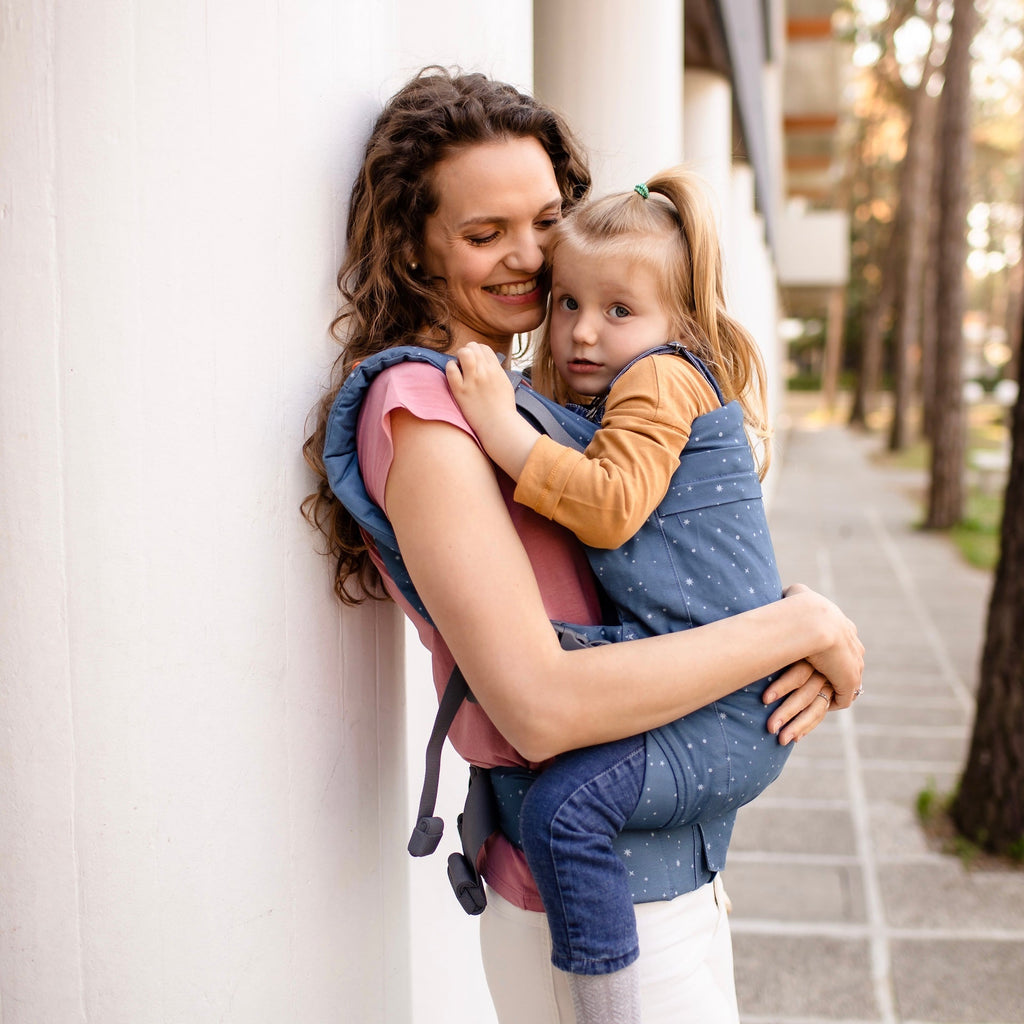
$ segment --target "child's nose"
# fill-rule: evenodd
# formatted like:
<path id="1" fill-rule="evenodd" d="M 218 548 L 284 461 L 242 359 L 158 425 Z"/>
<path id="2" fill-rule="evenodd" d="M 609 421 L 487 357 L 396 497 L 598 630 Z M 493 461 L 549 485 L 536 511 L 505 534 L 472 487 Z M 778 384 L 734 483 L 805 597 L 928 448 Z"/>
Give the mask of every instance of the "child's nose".
<path id="1" fill-rule="evenodd" d="M 596 340 L 597 336 L 597 332 L 591 318 L 582 314 L 576 320 L 573 329 L 573 337 L 575 341 L 584 344 L 593 344 Z"/>

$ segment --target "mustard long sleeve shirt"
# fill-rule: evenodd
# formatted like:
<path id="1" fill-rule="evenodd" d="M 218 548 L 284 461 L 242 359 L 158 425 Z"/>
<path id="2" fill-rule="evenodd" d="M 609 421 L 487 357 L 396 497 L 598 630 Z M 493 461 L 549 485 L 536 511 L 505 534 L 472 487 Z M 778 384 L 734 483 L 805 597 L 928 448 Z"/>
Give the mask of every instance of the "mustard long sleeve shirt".
<path id="1" fill-rule="evenodd" d="M 609 393 L 601 426 L 584 452 L 565 447 L 542 435 L 531 451 L 515 490 L 515 500 L 570 529 L 582 542 L 595 548 L 617 548 L 630 539 L 665 496 L 672 475 L 679 464 L 679 456 L 688 440 L 693 419 L 720 406 L 713 388 L 688 361 L 670 353 L 641 358 L 616 381 Z"/>

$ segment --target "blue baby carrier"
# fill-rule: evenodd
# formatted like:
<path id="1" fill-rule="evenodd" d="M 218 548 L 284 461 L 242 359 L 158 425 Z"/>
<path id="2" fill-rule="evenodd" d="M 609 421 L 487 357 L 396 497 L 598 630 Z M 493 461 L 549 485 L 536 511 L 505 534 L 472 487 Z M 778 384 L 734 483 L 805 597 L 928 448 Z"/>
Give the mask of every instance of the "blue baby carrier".
<path id="1" fill-rule="evenodd" d="M 585 549 L 598 581 L 615 598 L 620 622 L 609 627 L 552 622 L 564 648 L 572 649 L 684 629 L 775 600 L 782 595 L 769 540 L 759 483 L 737 402 L 726 403 L 705 365 L 681 346 L 672 345 L 645 354 L 673 352 L 692 363 L 713 386 L 723 407 L 697 418 L 665 498 L 631 541 L 617 550 Z M 645 800 L 616 843 L 617 851 L 642 871 L 631 871 L 634 902 L 669 899 L 710 880 L 723 866 L 737 808 L 762 790 L 779 772 L 790 748 L 780 746 L 763 730 L 769 711 L 761 703 L 763 680 L 687 717 L 685 737 L 672 724 L 647 734 L 648 766 L 644 782 Z M 408 360 L 430 363 L 440 369 L 453 357 L 415 346 L 402 346 L 366 358 L 346 379 L 336 398 L 327 423 L 324 458 L 331 489 L 373 541 L 390 576 L 418 613 L 431 620 L 406 571 L 392 528 L 363 485 L 356 453 L 356 427 L 362 400 L 373 379 L 386 368 Z M 480 913 L 487 902 L 476 865 L 481 846 L 497 827 L 517 843 L 519 806 L 535 774 L 524 768 L 471 769 L 466 805 L 458 821 L 462 850 L 449 856 L 448 875 L 459 902 L 468 913 Z M 462 701 L 473 698 L 457 666 L 446 686 L 427 748 L 425 780 L 409 851 L 416 857 L 432 853 L 439 844 L 444 824 L 434 813 L 443 741 Z M 583 451 L 598 427 L 602 406 L 565 408 L 541 396 L 515 374 L 518 411 L 537 428 L 560 443 Z M 727 739 L 736 732 L 727 778 L 703 778 L 691 768 L 693 730 L 718 730 Z M 713 799 L 728 810 L 713 820 L 697 821 L 701 806 Z M 763 751 L 747 751 L 752 725 L 763 731 Z M 736 576 L 731 564 L 739 558 L 745 586 L 723 585 L 719 580 Z M 644 812 L 647 805 L 660 808 L 657 816 Z"/>

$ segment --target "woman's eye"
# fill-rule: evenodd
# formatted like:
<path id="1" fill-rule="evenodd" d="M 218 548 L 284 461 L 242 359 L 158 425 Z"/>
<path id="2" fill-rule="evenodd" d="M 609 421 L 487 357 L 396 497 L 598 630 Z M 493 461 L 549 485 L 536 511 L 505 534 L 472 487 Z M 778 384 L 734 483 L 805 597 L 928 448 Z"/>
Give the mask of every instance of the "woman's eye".
<path id="1" fill-rule="evenodd" d="M 554 227 L 560 222 L 561 217 L 559 216 L 548 218 L 544 218 L 537 223 L 537 227 L 541 230 L 547 230 Z"/>
<path id="2" fill-rule="evenodd" d="M 616 305 L 611 308 L 611 315 L 615 318 L 625 318 L 630 316 L 630 310 L 626 307 L 622 305 Z"/>
<path id="3" fill-rule="evenodd" d="M 467 239 L 470 244 L 477 246 L 484 245 L 496 239 L 498 235 L 497 230 L 485 236 L 479 237 L 470 237 Z"/>

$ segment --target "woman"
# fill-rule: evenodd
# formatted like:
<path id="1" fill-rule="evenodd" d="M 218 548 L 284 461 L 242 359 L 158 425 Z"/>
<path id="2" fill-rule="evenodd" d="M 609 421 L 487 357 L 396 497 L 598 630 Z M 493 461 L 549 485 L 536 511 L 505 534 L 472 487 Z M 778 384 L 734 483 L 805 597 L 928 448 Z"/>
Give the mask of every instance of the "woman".
<path id="1" fill-rule="evenodd" d="M 748 682 L 792 664 L 771 686 L 765 701 L 789 694 L 768 721 L 783 743 L 798 739 L 821 721 L 830 691 L 840 707 L 848 706 L 860 681 L 863 651 L 852 624 L 829 601 L 801 587 L 784 601 L 684 633 L 571 652 L 562 651 L 548 621 L 599 622 L 599 601 L 582 553 L 571 535 L 513 502 L 509 483 L 486 458 L 435 368 L 404 363 L 380 374 L 366 398 L 358 434 L 359 461 L 369 494 L 386 513 L 431 622 L 415 612 L 384 575 L 384 584 L 415 621 L 433 657 L 435 685 L 442 688 L 457 661 L 479 703 L 463 707 L 449 736 L 464 758 L 481 766 L 533 766 L 567 750 L 635 735 L 683 716 Z M 323 482 L 306 503 L 307 514 L 326 534 L 336 561 L 335 590 L 347 602 L 373 591 L 382 564 L 326 485 L 322 456 L 327 415 L 340 383 L 357 362 L 378 351 L 410 343 L 450 353 L 475 340 L 508 357 L 515 336 L 539 327 L 547 305 L 544 241 L 563 212 L 585 196 L 590 180 L 576 144 L 558 116 L 512 88 L 479 75 L 457 76 L 428 68 L 391 99 L 374 127 L 352 195 L 345 258 L 338 279 L 346 305 L 334 326 L 347 344 L 305 453 Z M 659 850 L 672 900 L 638 906 L 644 1020 L 735 1021 L 736 1013 L 728 932 L 711 861 L 695 827 L 689 860 Z M 550 968 L 545 918 L 520 852 L 499 834 L 489 843 L 481 869 L 492 891 L 481 929 L 485 968 L 501 1024 L 574 1020 L 564 976 Z"/>

